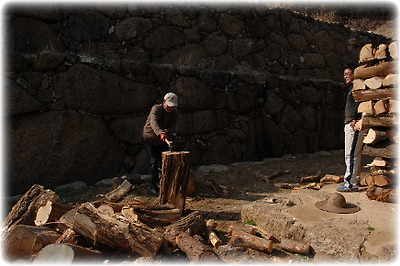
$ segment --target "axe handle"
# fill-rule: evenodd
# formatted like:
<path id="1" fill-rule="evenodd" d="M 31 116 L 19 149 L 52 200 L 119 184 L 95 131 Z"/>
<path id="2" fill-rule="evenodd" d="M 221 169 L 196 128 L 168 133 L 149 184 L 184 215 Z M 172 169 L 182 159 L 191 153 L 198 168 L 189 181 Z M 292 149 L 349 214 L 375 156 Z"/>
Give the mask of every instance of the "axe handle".
<path id="1" fill-rule="evenodd" d="M 172 151 L 172 142 L 167 139 L 165 139 L 166 142 L 168 146 L 170 151 Z"/>

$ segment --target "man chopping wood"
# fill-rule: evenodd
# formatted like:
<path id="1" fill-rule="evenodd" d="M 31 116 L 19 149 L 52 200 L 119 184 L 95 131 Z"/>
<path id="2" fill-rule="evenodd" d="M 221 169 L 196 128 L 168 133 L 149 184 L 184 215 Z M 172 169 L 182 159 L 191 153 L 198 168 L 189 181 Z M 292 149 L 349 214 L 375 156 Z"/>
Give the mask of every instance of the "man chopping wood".
<path id="1" fill-rule="evenodd" d="M 178 105 L 178 99 L 176 94 L 170 92 L 165 95 L 162 104 L 157 104 L 153 106 L 148 116 L 145 124 L 143 128 L 142 138 L 149 160 L 151 188 L 151 193 L 154 195 L 158 195 L 159 191 L 158 182 L 159 184 L 159 169 L 161 166 L 161 152 L 172 148 L 169 139 L 171 139 L 173 129 L 176 123 L 178 113 L 176 109 Z"/>
<path id="2" fill-rule="evenodd" d="M 356 64 L 351 63 L 344 66 L 344 77 L 345 81 L 349 86 L 349 91 L 347 97 L 345 111 L 344 131 L 345 137 L 345 156 L 346 170 L 342 187 L 336 189 L 337 191 L 342 192 L 358 191 L 359 178 L 361 171 L 361 166 L 363 139 L 362 132 L 354 129 L 356 123 L 361 117 L 361 113 L 358 113 L 359 102 L 355 101 L 352 93 L 354 76 L 354 71 L 357 66 Z"/>

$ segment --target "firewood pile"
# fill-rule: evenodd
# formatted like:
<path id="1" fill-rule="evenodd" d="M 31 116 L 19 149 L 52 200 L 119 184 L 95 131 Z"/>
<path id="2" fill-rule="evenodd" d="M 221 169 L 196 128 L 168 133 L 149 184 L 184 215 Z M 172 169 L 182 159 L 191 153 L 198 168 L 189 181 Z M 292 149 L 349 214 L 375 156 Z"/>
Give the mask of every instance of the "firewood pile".
<path id="1" fill-rule="evenodd" d="M 369 156 L 375 157 L 372 163 L 366 167 L 370 167 L 370 173 L 365 179 L 368 186 L 367 195 L 369 199 L 390 202 L 395 201 L 395 178 L 397 170 L 396 153 L 397 144 L 399 141 L 397 134 L 397 102 L 396 98 L 397 82 L 397 71 L 396 67 L 398 56 L 397 42 L 392 42 L 390 45 L 384 44 L 377 45 L 371 44 L 367 44 L 361 49 L 358 62 L 362 65 L 355 69 L 354 73 L 353 94 L 356 101 L 361 102 L 358 111 L 362 114 L 362 118 L 356 125 L 356 129 L 366 131 L 363 141 L 365 145 L 362 153 Z"/>
<path id="2" fill-rule="evenodd" d="M 257 227 L 243 224 L 232 226 L 229 231 L 229 241 L 224 245 L 216 233 L 217 222 L 213 220 L 205 220 L 197 210 L 183 217 L 180 209 L 170 204 L 150 203 L 139 200 L 121 200 L 125 196 L 115 197 L 109 197 L 117 192 L 125 191 L 121 195 L 126 195 L 125 190 L 130 185 L 126 181 L 99 200 L 70 206 L 58 203 L 58 194 L 35 183 L 14 206 L 6 218 L 3 229 L 4 249 L 5 257 L 11 261 L 20 260 L 31 261 L 39 263 L 54 263 L 58 262 L 67 263 L 87 261 L 96 262 L 105 262 L 114 255 L 123 256 L 126 260 L 151 262 L 178 251 L 183 252 L 191 262 L 230 262 L 228 252 L 237 252 L 237 248 L 248 249 L 253 249 L 270 254 L 275 248 L 286 252 L 307 255 L 310 251 L 310 245 L 287 239 L 278 240 Z"/>

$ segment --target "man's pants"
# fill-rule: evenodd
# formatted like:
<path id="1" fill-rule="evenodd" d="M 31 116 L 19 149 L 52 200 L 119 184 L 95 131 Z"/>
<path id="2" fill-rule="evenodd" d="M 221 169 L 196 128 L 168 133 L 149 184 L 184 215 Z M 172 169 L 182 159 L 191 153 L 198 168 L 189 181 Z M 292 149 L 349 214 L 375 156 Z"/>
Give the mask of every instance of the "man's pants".
<path id="1" fill-rule="evenodd" d="M 353 129 L 350 125 L 350 122 L 344 126 L 345 142 L 345 154 L 346 172 L 344 176 L 344 182 L 347 187 L 351 187 L 355 185 L 359 182 L 359 178 L 361 171 L 362 148 L 363 144 L 363 135 L 366 130 L 358 131 Z"/>
<path id="2" fill-rule="evenodd" d="M 150 180 L 153 187 L 153 188 L 158 189 L 157 184 L 159 181 L 160 177 L 159 177 L 162 160 L 161 155 L 162 152 L 168 150 L 168 145 L 164 142 L 158 145 L 152 143 L 143 138 L 142 139 L 143 143 L 149 158 L 149 166 Z"/>

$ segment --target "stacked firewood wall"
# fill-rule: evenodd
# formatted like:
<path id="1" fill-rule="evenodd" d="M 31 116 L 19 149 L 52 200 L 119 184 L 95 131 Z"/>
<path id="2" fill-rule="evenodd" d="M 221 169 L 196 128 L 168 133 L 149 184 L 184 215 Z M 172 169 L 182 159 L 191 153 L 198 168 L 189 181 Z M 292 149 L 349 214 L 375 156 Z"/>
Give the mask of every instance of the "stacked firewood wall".
<path id="1" fill-rule="evenodd" d="M 368 186 L 367 193 L 368 198 L 375 200 L 393 202 L 395 198 L 396 185 L 395 180 L 397 170 L 396 151 L 398 141 L 397 132 L 397 102 L 396 98 L 397 82 L 397 71 L 396 66 L 398 55 L 398 50 L 396 41 L 391 43 L 375 45 L 370 43 L 365 45 L 360 52 L 359 62 L 361 65 L 355 69 L 354 74 L 353 94 L 356 101 L 361 102 L 358 110 L 362 115 L 362 119 L 357 123 L 356 128 L 360 130 L 365 129 L 363 154 L 374 157 L 373 161 L 365 167 L 370 167 L 370 174 L 366 176 L 365 180 Z"/>

